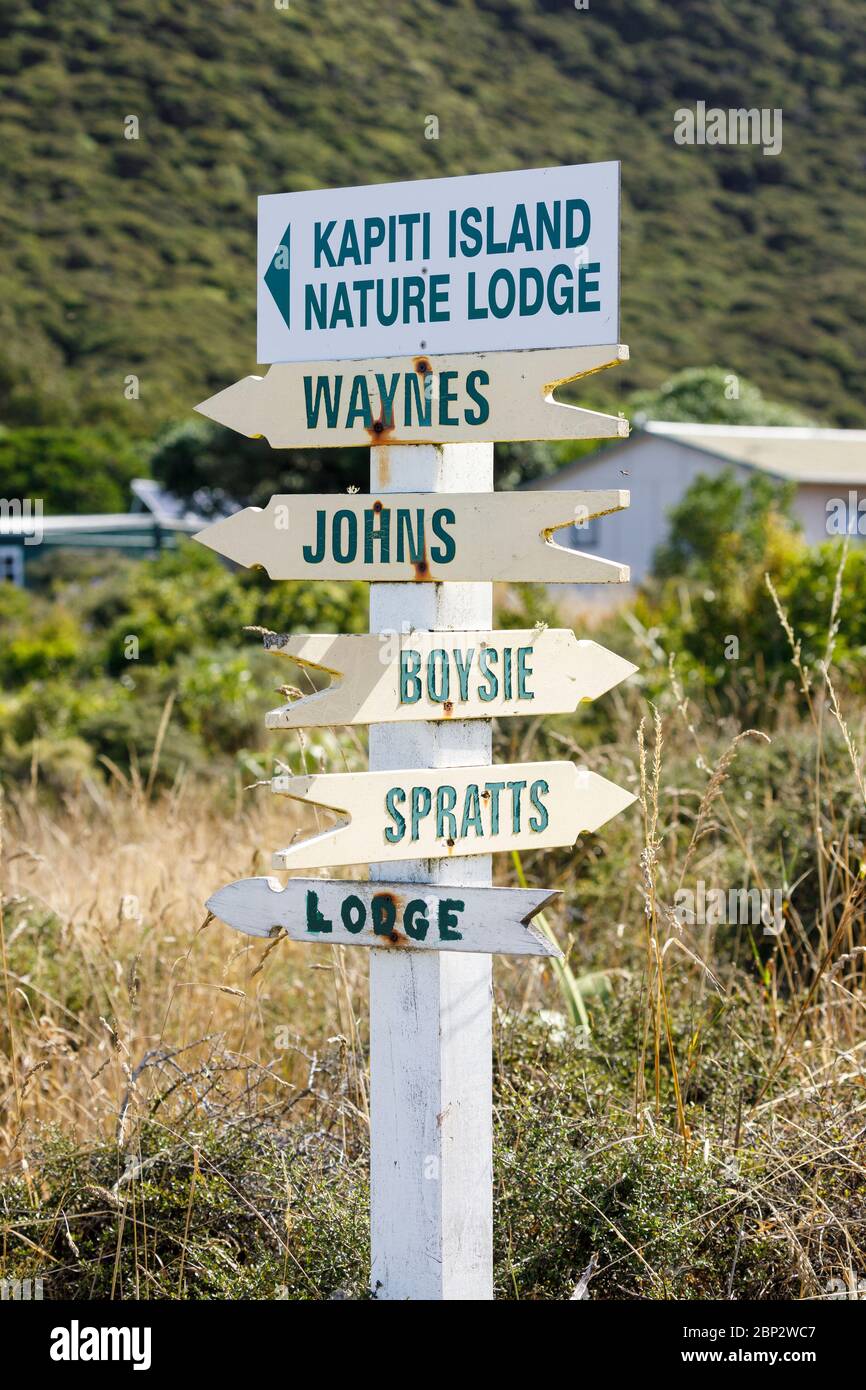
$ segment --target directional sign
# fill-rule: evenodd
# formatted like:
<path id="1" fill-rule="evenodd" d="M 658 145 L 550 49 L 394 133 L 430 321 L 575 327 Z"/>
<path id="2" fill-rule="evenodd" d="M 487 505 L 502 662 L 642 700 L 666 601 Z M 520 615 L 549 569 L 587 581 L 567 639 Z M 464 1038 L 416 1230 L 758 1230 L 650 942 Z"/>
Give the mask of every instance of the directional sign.
<path id="1" fill-rule="evenodd" d="M 444 858 L 510 850 L 572 845 L 580 833 L 595 830 L 634 801 L 634 795 L 597 774 L 567 762 L 538 762 L 522 764 L 274 777 L 271 784 L 273 792 L 343 813 L 348 820 L 273 854 L 274 868 L 319 868 L 395 860 Z"/>
<path id="2" fill-rule="evenodd" d="M 577 639 L 572 630 L 543 628 L 478 632 L 422 632 L 351 635 L 307 634 L 264 636 L 265 647 L 286 656 L 303 668 L 333 677 L 326 690 L 294 700 L 266 715 L 267 728 L 279 729 L 401 721 L 487 718 L 572 712 L 580 702 L 595 699 L 631 675 L 638 668 L 593 641 Z"/>
<path id="3" fill-rule="evenodd" d="M 443 443 L 626 437 L 629 429 L 627 420 L 554 401 L 555 388 L 628 359 L 628 347 L 615 345 L 574 349 L 447 356 L 418 355 L 409 359 L 384 358 L 354 363 L 277 363 L 264 378 L 250 375 L 195 407 L 204 416 L 250 437 L 264 436 L 273 447 L 326 447 L 412 443 Z"/>
<path id="4" fill-rule="evenodd" d="M 380 498 L 358 495 L 322 496 L 284 495 L 272 497 L 265 509 L 247 508 L 206 528 L 194 538 L 242 566 L 261 565 L 272 579 L 356 579 L 376 581 L 517 581 L 555 583 L 628 582 L 629 567 L 556 544 L 553 532 L 573 529 L 577 538 L 588 520 L 627 507 L 630 494 L 621 490 L 446 494 L 384 493 Z"/>
<path id="5" fill-rule="evenodd" d="M 555 891 L 506 888 L 438 887 L 426 884 L 293 879 L 283 888 L 274 877 L 256 877 L 235 882 L 218 890 L 207 902 L 207 909 L 228 925 L 254 937 L 271 937 L 284 930 L 292 940 L 315 943 L 368 946 L 394 950 L 440 950 L 521 955 L 560 956 L 561 952 L 531 923 L 531 919 L 559 894 Z"/>
<path id="6" fill-rule="evenodd" d="M 619 306 L 619 164 L 612 162 L 370 186 L 262 196 L 258 204 L 258 361 L 262 363 L 352 359 L 595 345 L 617 341 Z"/>

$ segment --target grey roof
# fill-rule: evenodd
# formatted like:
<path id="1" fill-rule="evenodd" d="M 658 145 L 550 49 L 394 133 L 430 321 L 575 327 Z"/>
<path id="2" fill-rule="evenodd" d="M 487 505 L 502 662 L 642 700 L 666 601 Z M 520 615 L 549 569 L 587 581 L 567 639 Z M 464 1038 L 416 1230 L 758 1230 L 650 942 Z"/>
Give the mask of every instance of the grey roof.
<path id="1" fill-rule="evenodd" d="M 715 425 L 651 420 L 643 423 L 643 431 L 730 461 L 761 470 L 799 483 L 866 484 L 866 430 L 852 430 L 804 427 Z"/>
<path id="2" fill-rule="evenodd" d="M 131 481 L 131 489 L 135 500 L 131 509 L 134 514 L 143 510 L 149 512 L 161 526 L 172 527 L 179 523 L 191 523 L 200 528 L 207 524 L 204 518 L 197 513 L 178 497 L 162 488 L 156 480 L 144 478 L 138 478 Z"/>

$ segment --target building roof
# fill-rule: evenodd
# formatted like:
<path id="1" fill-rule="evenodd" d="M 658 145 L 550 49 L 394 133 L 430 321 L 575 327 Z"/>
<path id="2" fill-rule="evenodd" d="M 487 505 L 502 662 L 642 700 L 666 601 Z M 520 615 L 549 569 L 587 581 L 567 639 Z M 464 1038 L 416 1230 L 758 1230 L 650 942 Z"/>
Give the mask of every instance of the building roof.
<path id="1" fill-rule="evenodd" d="M 797 483 L 866 484 L 866 430 L 853 430 L 803 427 L 714 425 L 650 420 L 641 425 L 643 431 L 738 464 L 758 469 Z"/>
<path id="2" fill-rule="evenodd" d="M 149 512 L 162 525 L 170 527 L 179 522 L 193 523 L 200 529 L 207 524 L 207 520 L 175 495 L 163 489 L 157 481 L 147 478 L 132 479 L 131 488 L 134 498 L 131 509 L 132 513 Z"/>
<path id="3" fill-rule="evenodd" d="M 39 531 L 48 536 L 62 534 L 78 535 L 103 533 L 122 534 L 140 533 L 150 535 L 154 532 L 155 518 L 149 513 L 136 513 L 99 514 L 83 515 L 10 515 L 0 518 L 0 536 L 28 537 Z M 199 519 L 173 521 L 168 529 L 192 533 L 203 524 Z"/>
<path id="4" fill-rule="evenodd" d="M 135 479 L 132 483 L 133 501 L 129 513 L 46 515 L 32 506 L 0 505 L 0 543 L 4 538 L 33 544 L 37 536 L 47 545 L 81 547 L 118 546 L 123 549 L 150 549 L 157 545 L 159 532 L 193 534 L 208 524 L 204 517 L 150 479 Z"/>

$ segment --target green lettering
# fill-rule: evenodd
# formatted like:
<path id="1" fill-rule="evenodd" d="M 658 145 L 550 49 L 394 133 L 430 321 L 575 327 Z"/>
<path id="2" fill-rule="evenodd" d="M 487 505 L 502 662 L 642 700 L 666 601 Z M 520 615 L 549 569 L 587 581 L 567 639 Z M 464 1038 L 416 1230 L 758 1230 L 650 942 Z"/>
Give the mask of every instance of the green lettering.
<path id="1" fill-rule="evenodd" d="M 454 511 L 448 508 L 438 508 L 432 515 L 431 524 L 434 535 L 443 543 L 439 546 L 431 546 L 431 557 L 436 563 L 445 564 L 450 563 L 456 555 L 456 541 L 444 528 L 449 525 L 453 526 L 456 522 L 456 517 Z"/>
<path id="2" fill-rule="evenodd" d="M 390 557 L 390 509 L 382 507 L 378 513 L 373 508 L 365 510 L 364 517 L 364 557 L 366 565 L 374 563 L 374 544 L 378 542 L 379 550 L 378 563 L 388 564 Z M 374 523 L 378 516 L 379 523 L 377 528 Z"/>
<path id="3" fill-rule="evenodd" d="M 344 928 L 353 935 L 359 933 L 363 930 L 366 920 L 366 908 L 362 899 L 356 895 L 349 895 L 344 900 L 341 906 L 341 918 Z"/>
<path id="4" fill-rule="evenodd" d="M 450 672 L 447 653 L 442 649 L 434 649 L 429 655 L 427 661 L 427 691 L 429 699 L 433 702 L 446 703 L 450 697 Z M 438 683 L 437 680 L 437 664 L 438 666 Z"/>
<path id="5" fill-rule="evenodd" d="M 324 917 L 319 908 L 318 895 L 314 890 L 308 890 L 306 894 L 306 930 L 311 933 L 330 933 L 332 929 L 332 922 Z"/>
<path id="6" fill-rule="evenodd" d="M 498 661 L 498 653 L 495 648 L 483 646 L 480 651 L 479 668 L 482 675 L 488 682 L 486 687 L 479 685 L 478 693 L 479 699 L 483 702 L 491 702 L 498 696 L 498 679 L 494 672 L 489 667 Z"/>
<path id="7" fill-rule="evenodd" d="M 442 785 L 437 789 L 436 812 L 436 839 L 445 839 L 453 842 L 457 837 L 457 830 L 456 819 L 453 812 L 457 799 L 456 789 L 448 785 Z"/>
<path id="8" fill-rule="evenodd" d="M 427 906 L 423 900 L 415 899 L 408 903 L 405 911 L 403 924 L 407 935 L 414 940 L 423 941 L 426 937 L 429 927 L 429 921 L 426 914 Z"/>
<path id="9" fill-rule="evenodd" d="M 332 429 L 337 426 L 340 399 L 343 380 L 341 375 L 335 377 L 333 385 L 333 397 L 331 393 L 331 382 L 327 376 L 316 377 L 315 398 L 312 392 L 313 378 L 304 376 L 304 387 L 307 429 L 317 429 L 323 402 L 327 427 Z"/>
<path id="10" fill-rule="evenodd" d="M 438 927 L 440 940 L 463 940 L 462 932 L 457 931 L 458 919 L 457 914 L 464 910 L 465 904 L 464 900 L 441 899 L 439 904 L 438 919 Z"/>
<path id="11" fill-rule="evenodd" d="M 430 790 L 423 786 L 413 786 L 411 797 L 411 841 L 417 841 L 420 833 L 420 824 L 430 812 L 432 804 L 432 796 Z"/>
<path id="12" fill-rule="evenodd" d="M 421 657 L 419 652 L 409 649 L 400 652 L 400 704 L 415 704 L 420 698 L 422 690 L 422 685 L 419 675 L 421 667 Z"/>
<path id="13" fill-rule="evenodd" d="M 543 779 L 537 779 L 530 788 L 530 801 L 539 815 L 529 817 L 529 828 L 536 832 L 543 832 L 549 824 L 549 814 L 541 799 L 542 796 L 549 793 L 549 783 Z"/>
<path id="14" fill-rule="evenodd" d="M 458 680 L 460 700 L 466 702 L 469 697 L 469 676 L 475 649 L 471 646 L 465 654 L 455 647 L 453 654 Z"/>
<path id="15" fill-rule="evenodd" d="M 490 795 L 490 807 L 491 835 L 499 834 L 500 824 L 500 796 L 505 787 L 505 782 L 498 781 L 485 783 L 485 789 Z"/>
<path id="16" fill-rule="evenodd" d="M 473 425 L 485 424 L 489 417 L 490 411 L 489 403 L 486 397 L 479 393 L 478 387 L 489 385 L 489 375 L 486 371 L 474 370 L 468 374 L 466 385 L 467 396 L 477 405 L 477 410 L 466 410 L 465 415 L 466 423 Z"/>
<path id="17" fill-rule="evenodd" d="M 481 809 L 479 788 L 477 784 L 470 784 L 466 792 L 463 817 L 461 828 L 461 838 L 467 837 L 470 827 L 474 832 L 477 837 L 483 836 L 483 827 L 481 817 Z"/>
<path id="18" fill-rule="evenodd" d="M 346 423 L 347 427 L 351 427 L 360 418 L 368 429 L 373 425 L 372 411 L 369 390 L 366 378 L 362 375 L 356 375 L 353 379 L 352 390 L 348 407 Z"/>
<path id="19" fill-rule="evenodd" d="M 527 684 L 528 678 L 532 676 L 533 672 L 530 660 L 533 650 L 531 646 L 525 646 L 517 649 L 518 699 L 534 700 L 534 692 L 530 690 Z"/>
<path id="20" fill-rule="evenodd" d="M 393 898 L 387 894 L 377 894 L 372 898 L 371 911 L 374 934 L 381 936 L 390 936 L 393 930 L 396 919 L 396 905 Z"/>
<path id="21" fill-rule="evenodd" d="M 512 793 L 512 830 L 515 835 L 520 832 L 521 798 L 522 792 L 527 786 L 526 780 L 517 780 L 506 784 L 508 788 Z"/>
<path id="22" fill-rule="evenodd" d="M 443 426 L 455 426 L 459 424 L 459 419 L 449 414 L 448 409 L 449 404 L 456 402 L 457 398 L 456 392 L 449 390 L 449 383 L 456 379 L 458 375 L 458 371 L 442 371 L 439 376 L 439 424 Z"/>
<path id="23" fill-rule="evenodd" d="M 389 789 L 385 802 L 386 810 L 394 822 L 393 827 L 385 827 L 385 838 L 388 843 L 399 843 L 405 834 L 406 826 L 405 818 L 397 808 L 398 804 L 403 805 L 406 799 L 405 791 L 400 786 Z"/>

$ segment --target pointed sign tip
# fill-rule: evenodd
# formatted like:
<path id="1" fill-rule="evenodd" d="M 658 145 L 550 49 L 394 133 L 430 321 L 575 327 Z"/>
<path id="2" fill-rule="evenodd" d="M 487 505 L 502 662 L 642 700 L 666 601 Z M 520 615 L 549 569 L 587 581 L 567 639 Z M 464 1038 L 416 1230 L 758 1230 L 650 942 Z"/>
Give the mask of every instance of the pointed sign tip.
<path id="1" fill-rule="evenodd" d="M 256 420 L 256 414 L 250 399 L 250 392 L 262 383 L 263 377 L 249 376 L 227 387 L 194 406 L 195 411 L 211 421 L 251 438 L 263 437 Z"/>

